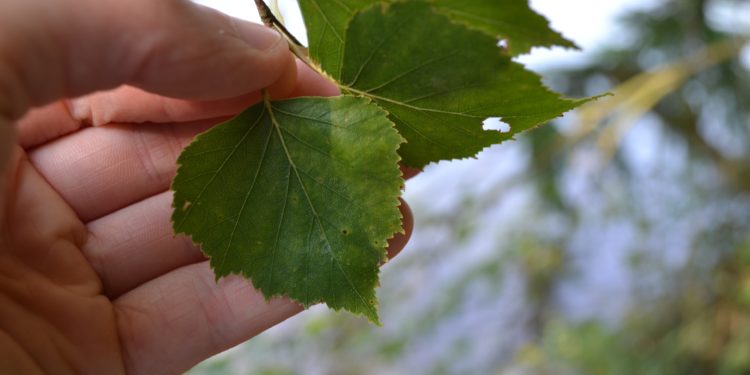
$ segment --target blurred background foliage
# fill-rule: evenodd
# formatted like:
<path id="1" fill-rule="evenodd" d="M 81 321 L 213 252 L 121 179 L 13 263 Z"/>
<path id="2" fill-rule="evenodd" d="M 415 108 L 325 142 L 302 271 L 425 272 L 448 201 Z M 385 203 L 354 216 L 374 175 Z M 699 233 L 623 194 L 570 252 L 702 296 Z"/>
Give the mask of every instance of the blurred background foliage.
<path id="1" fill-rule="evenodd" d="M 397 260 L 385 266 L 379 291 L 383 328 L 349 315 L 317 307 L 192 370 L 196 374 L 568 374 L 750 374 L 750 58 L 750 2 L 742 0 L 665 0 L 650 8 L 626 15 L 621 21 L 624 33 L 581 66 L 542 72 L 551 87 L 574 97 L 611 92 L 615 95 L 593 103 L 549 126 L 544 126 L 511 142 L 485 150 L 477 159 L 433 165 L 407 184 L 406 197 L 415 212 L 416 228 L 412 242 Z"/>

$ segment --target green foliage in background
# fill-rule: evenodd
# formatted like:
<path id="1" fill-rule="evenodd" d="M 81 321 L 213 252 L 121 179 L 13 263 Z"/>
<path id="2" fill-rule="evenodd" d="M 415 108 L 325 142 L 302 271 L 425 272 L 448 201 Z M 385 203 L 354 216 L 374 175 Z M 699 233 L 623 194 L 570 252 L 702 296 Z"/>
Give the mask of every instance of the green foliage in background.
<path id="1" fill-rule="evenodd" d="M 579 323 L 558 315 L 548 318 L 536 339 L 521 351 L 533 355 L 517 357 L 536 372 L 557 373 L 554 368 L 563 368 L 570 373 L 597 374 L 747 374 L 750 370 L 750 216 L 746 206 L 750 195 L 750 75 L 738 57 L 750 34 L 750 24 L 740 27 L 715 19 L 719 10 L 748 9 L 741 1 L 725 0 L 670 1 L 650 11 L 629 14 L 621 21 L 633 35 L 629 43 L 602 52 L 596 61 L 580 69 L 560 72 L 556 76 L 571 92 L 581 94 L 605 82 L 614 93 L 614 98 L 582 109 L 579 127 L 565 135 L 549 127 L 530 136 L 538 190 L 550 204 L 550 209 L 576 219 L 576 210 L 566 201 L 558 183 L 577 151 L 591 146 L 605 157 L 605 169 L 600 178 L 616 179 L 625 188 L 622 197 L 626 199 L 611 212 L 612 220 L 631 220 L 641 229 L 640 236 L 656 235 L 665 238 L 678 236 L 665 230 L 671 223 L 679 223 L 685 214 L 695 218 L 680 250 L 685 260 L 675 265 L 663 253 L 666 248 L 633 248 L 629 267 L 637 279 L 632 294 L 625 296 L 632 301 L 617 324 L 592 319 Z M 633 123 L 646 113 L 666 143 L 683 154 L 685 162 L 674 176 L 643 176 L 622 148 L 626 137 L 636 131 Z M 668 210 L 654 216 L 647 207 L 652 197 L 644 195 L 642 187 L 650 179 L 660 179 L 687 192 L 672 203 L 661 202 Z"/>

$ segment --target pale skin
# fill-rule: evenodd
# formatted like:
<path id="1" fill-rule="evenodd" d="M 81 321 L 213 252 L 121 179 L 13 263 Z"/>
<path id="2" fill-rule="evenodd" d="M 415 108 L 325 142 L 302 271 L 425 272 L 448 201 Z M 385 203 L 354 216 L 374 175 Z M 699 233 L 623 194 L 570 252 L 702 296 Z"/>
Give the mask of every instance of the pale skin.
<path id="1" fill-rule="evenodd" d="M 0 153 L 0 373 L 162 374 L 179 373 L 214 354 L 241 343 L 302 310 L 300 306 L 282 297 L 267 302 L 249 281 L 230 276 L 216 283 L 208 262 L 197 247 L 171 231 L 169 184 L 175 172 L 175 158 L 193 136 L 259 100 L 261 90 L 267 88 L 273 97 L 337 94 L 337 88 L 294 60 L 284 39 L 262 26 L 241 22 L 182 0 L 48 0 L 44 1 L 4 0 L 0 5 Z M 406 234 L 391 239 L 389 251 L 392 255 L 405 245 L 411 226 L 411 215 L 404 205 Z"/>

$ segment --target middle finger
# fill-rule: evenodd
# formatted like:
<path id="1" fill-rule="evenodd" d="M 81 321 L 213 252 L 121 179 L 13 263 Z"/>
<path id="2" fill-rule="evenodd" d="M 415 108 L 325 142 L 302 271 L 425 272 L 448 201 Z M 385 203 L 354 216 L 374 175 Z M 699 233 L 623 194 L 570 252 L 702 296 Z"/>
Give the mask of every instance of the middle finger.
<path id="1" fill-rule="evenodd" d="M 176 160 L 183 149 L 196 135 L 221 120 L 214 119 L 190 123 L 134 125 L 113 125 L 87 128 L 29 151 L 28 156 L 32 163 L 53 187 L 71 206 L 83 222 L 88 222 L 161 192 L 167 190 L 176 171 Z"/>

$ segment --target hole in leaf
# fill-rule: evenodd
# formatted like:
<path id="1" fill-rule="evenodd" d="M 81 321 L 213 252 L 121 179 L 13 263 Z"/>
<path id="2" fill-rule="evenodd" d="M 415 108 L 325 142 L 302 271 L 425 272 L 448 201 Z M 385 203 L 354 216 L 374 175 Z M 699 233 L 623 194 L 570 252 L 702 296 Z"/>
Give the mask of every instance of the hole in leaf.
<path id="1" fill-rule="evenodd" d="M 484 120 L 483 125 L 483 129 L 488 130 L 495 130 L 499 131 L 503 133 L 510 131 L 510 125 L 502 121 L 501 121 L 499 117 L 491 117 Z"/>

